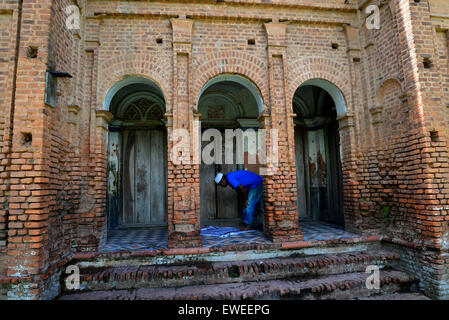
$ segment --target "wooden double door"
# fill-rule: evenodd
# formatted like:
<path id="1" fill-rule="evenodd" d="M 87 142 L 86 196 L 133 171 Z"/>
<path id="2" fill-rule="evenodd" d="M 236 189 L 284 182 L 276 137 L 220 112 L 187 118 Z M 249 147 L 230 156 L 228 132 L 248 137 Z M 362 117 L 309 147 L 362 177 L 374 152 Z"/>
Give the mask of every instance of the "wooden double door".
<path id="1" fill-rule="evenodd" d="M 153 129 L 149 130 L 122 130 L 121 179 L 122 193 L 121 204 L 122 209 L 119 219 L 119 225 L 124 226 L 143 226 L 147 227 L 156 226 L 163 226 L 167 225 L 167 138 L 166 131 L 162 129 Z"/>
<path id="2" fill-rule="evenodd" d="M 237 192 L 229 186 L 225 188 L 217 185 L 214 180 L 218 172 L 226 174 L 235 171 L 244 169 L 244 164 L 238 164 L 236 160 L 236 144 L 234 144 L 234 160 L 233 164 L 200 164 L 200 184 L 201 218 L 201 222 L 203 226 L 208 225 L 237 225 L 241 218 L 242 207 Z M 225 147 L 224 143 L 225 139 L 224 129 L 222 132 L 223 142 L 222 148 L 223 156 L 225 153 Z M 208 144 L 203 142 L 203 147 Z"/>
<path id="3" fill-rule="evenodd" d="M 298 214 L 300 219 L 310 219 L 333 223 L 340 225 L 344 225 L 343 187 L 339 137 L 338 132 L 338 123 L 335 121 L 325 124 L 320 130 L 310 129 L 299 126 L 295 126 L 295 145 L 297 180 L 297 195 Z"/>
<path id="4" fill-rule="evenodd" d="M 202 164 L 200 167 L 200 185 L 201 207 L 201 220 L 203 224 L 214 224 L 218 223 L 229 224 L 236 224 L 240 218 L 241 214 L 240 213 L 241 207 L 237 192 L 230 187 L 223 188 L 215 184 L 214 179 L 218 172 L 226 173 L 243 169 L 243 165 L 208 165 Z"/>

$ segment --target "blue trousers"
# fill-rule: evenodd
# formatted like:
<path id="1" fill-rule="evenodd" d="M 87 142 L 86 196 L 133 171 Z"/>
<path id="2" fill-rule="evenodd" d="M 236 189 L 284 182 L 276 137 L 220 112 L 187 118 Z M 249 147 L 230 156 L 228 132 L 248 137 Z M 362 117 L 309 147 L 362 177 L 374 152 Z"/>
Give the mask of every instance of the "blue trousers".
<path id="1" fill-rule="evenodd" d="M 262 193 L 263 187 L 261 183 L 260 185 L 256 187 L 249 190 L 248 198 L 248 202 L 246 208 L 244 208 L 243 213 L 243 222 L 248 226 L 252 224 L 254 220 L 254 215 L 257 209 L 257 207 L 259 203 L 262 196 Z"/>

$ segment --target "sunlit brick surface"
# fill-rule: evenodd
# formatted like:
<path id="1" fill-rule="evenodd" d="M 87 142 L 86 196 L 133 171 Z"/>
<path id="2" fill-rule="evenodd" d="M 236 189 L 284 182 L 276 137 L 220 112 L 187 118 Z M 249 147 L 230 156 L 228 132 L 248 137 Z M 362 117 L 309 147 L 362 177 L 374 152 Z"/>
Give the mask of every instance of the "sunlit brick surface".
<path id="1" fill-rule="evenodd" d="M 180 127 L 195 135 L 194 121 L 202 118 L 197 109 L 199 94 L 209 80 L 221 74 L 239 74 L 257 87 L 264 107 L 259 118 L 260 128 L 279 130 L 279 166 L 264 179 L 264 237 L 277 244 L 303 240 L 308 236 L 298 223 L 296 168 L 292 100 L 297 88 L 310 79 L 321 79 L 332 83 L 344 97 L 338 117 L 342 159 L 345 231 L 362 235 L 382 235 L 385 242 L 397 244 L 403 251 L 402 264 L 416 274 L 425 293 L 436 298 L 449 298 L 449 168 L 447 139 L 448 135 L 449 76 L 449 8 L 446 0 L 391 0 L 387 1 L 329 0 L 227 0 L 217 3 L 213 1 L 141 1 L 87 0 L 75 1 L 82 12 L 79 31 L 67 29 L 65 8 L 75 2 L 69 0 L 0 0 L 0 273 L 4 284 L 16 283 L 8 289 L 10 298 L 52 298 L 57 294 L 50 283 L 76 252 L 96 252 L 107 242 L 109 157 L 108 148 L 109 124 L 114 116 L 104 105 L 108 90 L 125 77 L 139 76 L 153 80 L 162 90 L 166 105 L 165 115 L 167 136 Z M 175 164 L 167 160 L 167 246 L 172 249 L 198 248 L 204 245 L 200 233 L 200 170 L 197 164 Z M 73 78 L 57 78 L 56 107 L 44 104 L 47 70 L 69 73 Z M 366 7 L 378 4 L 380 21 L 379 30 L 366 28 Z M 167 154 L 174 144 L 169 139 Z M 37 49 L 36 58 L 29 54 Z"/>

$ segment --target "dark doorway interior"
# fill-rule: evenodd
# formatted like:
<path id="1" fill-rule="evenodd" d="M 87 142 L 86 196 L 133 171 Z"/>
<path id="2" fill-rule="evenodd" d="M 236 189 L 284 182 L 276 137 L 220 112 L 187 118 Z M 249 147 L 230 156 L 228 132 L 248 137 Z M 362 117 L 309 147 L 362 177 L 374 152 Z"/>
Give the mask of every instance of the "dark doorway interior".
<path id="1" fill-rule="evenodd" d="M 335 102 L 327 91 L 317 86 L 307 85 L 297 89 L 293 101 L 293 108 L 296 115 L 295 120 L 295 146 L 297 173 L 298 203 L 299 218 L 333 223 L 344 226 L 343 196 L 342 175 L 338 126 Z"/>
<path id="2" fill-rule="evenodd" d="M 199 101 L 199 111 L 202 116 L 201 121 L 202 134 L 207 130 L 213 129 L 217 135 L 221 137 L 222 162 L 207 164 L 202 161 L 200 169 L 201 223 L 203 227 L 210 226 L 236 226 L 240 223 L 243 209 L 237 193 L 229 187 L 223 188 L 216 185 L 213 180 L 218 172 L 227 173 L 238 170 L 249 170 L 258 173 L 257 169 L 238 161 L 237 151 L 237 142 L 234 138 L 233 146 L 234 154 L 232 163 L 226 163 L 225 159 L 226 149 L 225 139 L 226 131 L 238 129 L 245 130 L 252 129 L 256 131 L 259 126 L 258 118 L 258 105 L 252 93 L 241 84 L 231 81 L 222 81 L 212 85 L 205 90 Z M 212 140 L 202 142 L 202 151 Z"/>

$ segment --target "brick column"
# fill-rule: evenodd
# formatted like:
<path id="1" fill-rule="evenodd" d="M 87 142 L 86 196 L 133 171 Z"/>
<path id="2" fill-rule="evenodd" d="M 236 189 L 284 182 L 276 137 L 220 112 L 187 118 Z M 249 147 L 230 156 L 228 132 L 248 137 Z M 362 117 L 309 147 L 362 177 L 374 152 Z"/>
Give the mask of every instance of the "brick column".
<path id="1" fill-rule="evenodd" d="M 106 219 L 107 209 L 107 182 L 108 174 L 107 170 L 108 146 L 108 124 L 113 118 L 113 114 L 105 110 L 98 110 L 95 112 L 96 116 L 95 154 L 95 174 L 94 181 L 95 185 L 94 187 L 95 193 L 94 197 L 95 201 L 94 212 L 94 232 L 98 241 L 98 246 L 100 246 L 106 241 L 107 229 Z"/>
<path id="2" fill-rule="evenodd" d="M 16 91 L 14 112 L 13 116 L 14 130 L 12 138 L 11 162 L 6 169 L 11 177 L 8 232 L 8 275 L 18 279 L 7 294 L 11 298 L 33 299 L 44 295 L 44 287 L 43 280 L 40 275 L 46 272 L 50 264 L 48 234 L 51 209 L 55 202 L 55 194 L 50 185 L 51 177 L 51 151 L 52 145 L 51 124 L 54 108 L 44 103 L 45 97 L 46 78 L 51 9 L 52 1 L 48 0 L 39 1 L 38 5 L 33 0 L 25 0 L 23 4 L 22 19 L 18 57 L 16 87 L 21 89 Z M 39 50 L 36 59 L 26 54 L 29 47 L 35 47 Z"/>
<path id="3" fill-rule="evenodd" d="M 78 216 L 77 245 L 77 251 L 96 251 L 101 241 L 100 233 L 98 227 L 103 223 L 98 221 L 97 214 L 97 205 L 98 197 L 103 197 L 97 193 L 97 189 L 102 187 L 96 185 L 102 181 L 98 181 L 97 170 L 102 170 L 96 147 L 97 141 L 97 114 L 96 114 L 98 103 L 96 97 L 98 47 L 99 48 L 97 25 L 98 21 L 90 21 L 92 29 L 84 42 L 84 60 L 83 89 L 82 87 L 83 96 L 79 118 L 79 131 L 82 137 L 80 142 L 81 162 L 81 170 L 83 173 L 83 178 L 80 182 L 80 203 L 77 209 Z M 96 168 L 98 164 L 101 168 Z M 102 220 L 101 215 L 98 217 Z"/>
<path id="4" fill-rule="evenodd" d="M 194 159 L 195 152 L 194 143 L 198 128 L 194 124 L 194 120 L 198 120 L 194 116 L 191 104 L 192 77 L 191 72 L 192 48 L 192 31 L 193 21 L 185 18 L 171 20 L 173 39 L 173 112 L 166 116 L 169 122 L 168 131 L 170 142 L 169 141 L 168 186 L 169 205 L 168 210 L 168 229 L 169 233 L 168 244 L 169 248 L 176 248 L 197 247 L 201 246 L 200 225 L 200 199 L 199 164 Z M 173 140 L 173 133 L 177 130 L 183 130 L 190 139 L 189 144 L 182 151 L 182 160 L 174 162 L 171 158 L 173 144 L 178 142 Z"/>
<path id="5" fill-rule="evenodd" d="M 270 107 L 270 114 L 262 117 L 261 129 L 277 130 L 277 137 L 279 160 L 277 165 L 268 167 L 264 186 L 265 204 L 264 229 L 266 236 L 274 242 L 295 241 L 304 239 L 298 227 L 298 212 L 296 203 L 297 197 L 296 170 L 294 148 L 295 148 L 294 137 L 293 115 L 291 103 L 286 101 L 287 83 L 285 70 L 286 47 L 285 42 L 286 24 L 275 22 L 265 24 L 268 45 L 267 50 L 269 69 Z M 267 149 L 272 150 L 272 144 L 276 142 L 273 136 L 267 134 Z"/>
<path id="6" fill-rule="evenodd" d="M 344 196 L 345 220 L 345 227 L 347 231 L 357 231 L 357 222 L 359 218 L 358 212 L 359 200 L 360 197 L 359 184 L 357 177 L 357 161 L 354 155 L 354 151 L 356 147 L 355 143 L 355 121 L 353 112 L 349 112 L 337 118 L 339 125 L 339 133 L 341 138 L 342 154 L 343 159 L 342 164 Z"/>
<path id="7" fill-rule="evenodd" d="M 408 194 L 400 195 L 400 200 L 408 217 L 412 217 L 414 223 L 411 227 L 413 233 L 412 237 L 404 231 L 400 236 L 406 245 L 417 244 L 423 252 L 421 261 L 414 261 L 424 269 L 422 283 L 425 292 L 432 297 L 445 299 L 449 297 L 449 281 L 447 276 L 449 231 L 447 213 L 447 208 L 449 201 L 449 193 L 445 187 L 449 181 L 447 171 L 449 165 L 447 140 L 448 136 L 447 123 L 445 119 L 446 108 L 444 104 L 439 63 L 434 38 L 435 32 L 429 10 L 429 0 L 422 0 L 418 3 L 412 0 L 395 0 L 391 2 L 392 10 L 398 24 L 399 36 L 404 76 L 404 86 L 407 92 L 407 97 L 409 112 L 409 119 L 407 135 L 404 139 L 403 163 L 404 173 L 402 179 L 408 179 L 406 190 Z M 432 251 L 426 250 L 432 247 Z"/>
<path id="8" fill-rule="evenodd" d="M 354 108 L 363 104 L 361 93 L 363 89 L 363 84 L 362 73 L 360 68 L 361 56 L 361 45 L 359 33 L 359 28 L 347 25 L 345 25 L 344 29 L 347 45 L 347 54 L 350 73 L 351 89 L 351 100 L 347 96 L 346 107 L 347 107 L 346 114 L 338 116 L 340 138 L 342 147 L 342 162 L 343 182 L 344 198 L 345 228 L 349 231 L 358 231 L 357 227 L 359 219 L 359 208 L 361 196 L 360 183 L 358 177 L 358 156 L 357 152 L 360 152 L 363 141 L 356 140 L 356 136 L 361 137 L 358 131 L 361 126 L 355 126 L 355 123 L 361 123 L 364 116 L 361 112 L 353 113 Z"/>
<path id="9" fill-rule="evenodd" d="M 2 111 L 0 115 L 0 256 L 6 252 L 8 215 L 8 199 L 10 172 L 6 170 L 11 161 L 10 157 L 12 145 L 12 140 L 14 104 L 12 92 L 15 85 L 15 59 L 10 59 L 9 62 L 2 62 L 0 68 L 0 72 L 4 75 L 0 77 L 0 102 Z M 17 35 L 20 31 L 19 24 L 21 21 L 21 6 L 18 1 L 10 4 L 12 10 L 10 24 L 11 22 L 11 29 L 9 35 L 9 43 L 5 42 L 2 46 L 4 49 L 4 55 L 16 58 L 16 41 Z M 4 275 L 3 271 L 3 267 L 0 263 L 0 273 Z M 9 33 L 4 32 L 5 36 Z M 7 267 L 6 262 L 4 267 Z"/>

